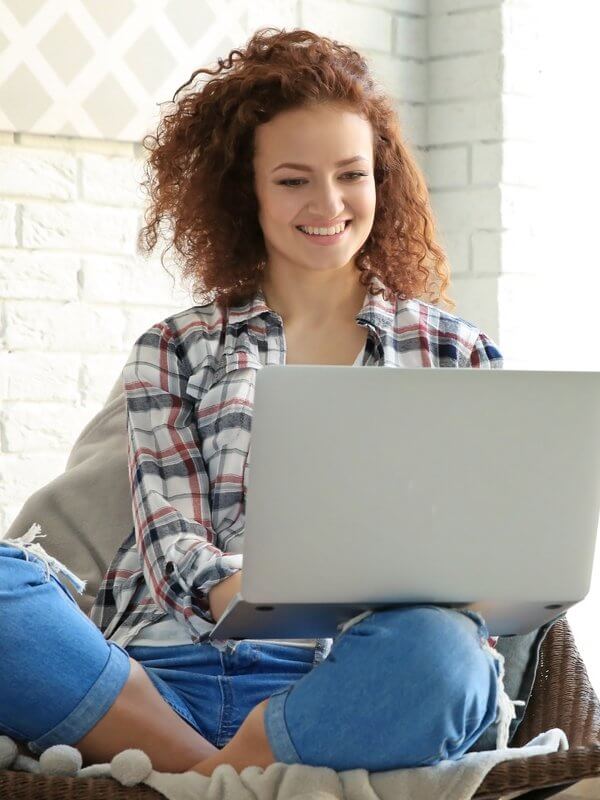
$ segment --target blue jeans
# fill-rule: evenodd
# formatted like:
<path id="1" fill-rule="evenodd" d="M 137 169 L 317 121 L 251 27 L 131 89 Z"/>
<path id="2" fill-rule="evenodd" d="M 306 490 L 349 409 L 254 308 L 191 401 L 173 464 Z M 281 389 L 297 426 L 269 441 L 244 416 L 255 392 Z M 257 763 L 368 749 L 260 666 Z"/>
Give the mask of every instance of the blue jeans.
<path id="1" fill-rule="evenodd" d="M 0 732 L 27 743 L 36 754 L 57 743 L 75 744 L 100 720 L 118 696 L 129 675 L 129 655 L 141 664 L 166 702 L 199 733 L 216 746 L 223 747 L 234 735 L 252 708 L 269 697 L 265 713 L 266 734 L 277 761 L 329 767 L 338 771 L 359 768 L 374 771 L 435 764 L 442 759 L 459 759 L 497 718 L 500 664 L 485 645 L 489 633 L 481 615 L 425 604 L 377 610 L 338 633 L 328 658 L 314 666 L 314 649 L 245 640 L 223 654 L 210 644 L 158 647 L 122 647 L 105 639 L 43 558 L 5 541 L 0 543 Z"/>

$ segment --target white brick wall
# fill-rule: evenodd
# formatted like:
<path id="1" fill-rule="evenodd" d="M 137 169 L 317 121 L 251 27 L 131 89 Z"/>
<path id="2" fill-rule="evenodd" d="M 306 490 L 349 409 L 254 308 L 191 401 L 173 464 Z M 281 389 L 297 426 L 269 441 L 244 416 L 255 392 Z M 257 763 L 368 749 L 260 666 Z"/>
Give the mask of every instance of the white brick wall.
<path id="1" fill-rule="evenodd" d="M 429 37 L 427 169 L 433 205 L 454 274 L 452 289 L 458 313 L 479 325 L 500 343 L 508 367 L 538 367 L 549 364 L 548 353 L 537 353 L 522 344 L 535 335 L 543 319 L 543 308 L 537 302 L 544 279 L 540 237 L 544 235 L 540 189 L 541 170 L 537 142 L 540 133 L 536 115 L 536 97 L 540 67 L 539 55 L 534 48 L 538 38 L 536 17 L 529 2 L 489 2 L 487 8 L 469 0 L 432 0 L 429 6 Z"/>
<path id="2" fill-rule="evenodd" d="M 147 261 L 136 254 L 136 235 L 140 226 L 143 202 L 139 184 L 141 169 L 140 145 L 3 133 L 0 146 L 0 533 L 7 528 L 27 497 L 63 469 L 71 446 L 84 426 L 97 413 L 118 376 L 135 338 L 152 323 L 194 302 L 178 285 L 173 292 L 172 281 L 154 258 Z"/>
<path id="3" fill-rule="evenodd" d="M 446 0 L 434 0 L 429 4 L 428 45 L 428 118 L 426 168 L 433 206 L 439 226 L 440 238 L 448 254 L 453 276 L 450 292 L 457 303 L 456 312 L 479 325 L 497 340 L 500 311 L 498 303 L 501 262 L 503 139 L 502 95 L 504 74 L 502 50 L 502 9 L 500 3 L 490 3 L 490 8 L 477 8 L 483 4 Z"/>

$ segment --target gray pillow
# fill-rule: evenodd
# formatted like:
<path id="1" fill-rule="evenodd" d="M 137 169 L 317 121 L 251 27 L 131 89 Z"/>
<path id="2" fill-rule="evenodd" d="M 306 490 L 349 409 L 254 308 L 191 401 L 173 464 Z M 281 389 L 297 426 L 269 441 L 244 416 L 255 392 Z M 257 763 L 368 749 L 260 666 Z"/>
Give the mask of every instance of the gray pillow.
<path id="1" fill-rule="evenodd" d="M 120 375 L 103 407 L 81 432 L 72 448 L 64 472 L 30 496 L 3 538 L 17 538 L 26 533 L 33 523 L 39 523 L 46 538 L 38 540 L 42 547 L 87 583 L 84 594 L 72 593 L 85 614 L 89 612 L 106 570 L 120 546 L 134 527 L 127 461 L 127 437 L 125 396 Z"/>
<path id="2" fill-rule="evenodd" d="M 119 547 L 130 534 L 134 527 L 127 461 L 127 436 L 125 396 L 120 375 L 103 407 L 82 431 L 72 448 L 64 472 L 37 491 L 29 498 L 5 535 L 6 538 L 16 538 L 26 533 L 33 523 L 39 523 L 46 538 L 39 541 L 42 546 L 87 583 L 84 595 L 73 594 L 82 609 L 88 613 L 106 570 Z M 529 634 L 498 638 L 497 648 L 505 657 L 505 686 L 510 699 L 528 701 L 536 673 L 540 646 L 551 623 L 547 624 Z M 472 747 L 472 751 L 494 749 L 496 724 L 492 724 Z M 513 736 L 524 715 L 525 707 L 516 706 L 517 717 L 511 723 L 509 738 Z"/>

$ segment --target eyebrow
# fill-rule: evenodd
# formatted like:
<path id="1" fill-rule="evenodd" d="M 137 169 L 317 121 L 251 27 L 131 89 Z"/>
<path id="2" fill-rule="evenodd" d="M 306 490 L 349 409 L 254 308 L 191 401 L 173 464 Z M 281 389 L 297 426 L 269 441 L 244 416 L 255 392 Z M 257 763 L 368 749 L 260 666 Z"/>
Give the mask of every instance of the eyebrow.
<path id="1" fill-rule="evenodd" d="M 313 172 L 313 170 L 310 166 L 296 163 L 287 162 L 279 165 L 272 170 L 272 173 L 284 167 L 289 168 L 311 172 Z M 343 166 L 359 160 L 366 161 L 368 160 L 360 155 L 356 155 L 349 158 L 341 160 L 335 163 L 336 168 L 337 167 Z"/>

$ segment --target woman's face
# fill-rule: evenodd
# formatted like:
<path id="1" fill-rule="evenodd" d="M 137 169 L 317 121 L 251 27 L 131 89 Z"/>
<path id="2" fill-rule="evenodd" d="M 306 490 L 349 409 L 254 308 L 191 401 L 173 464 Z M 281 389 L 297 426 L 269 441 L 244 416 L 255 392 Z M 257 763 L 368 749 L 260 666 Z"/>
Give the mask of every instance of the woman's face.
<path id="1" fill-rule="evenodd" d="M 291 266 L 311 271 L 334 270 L 352 263 L 355 255 L 369 236 L 374 219 L 376 196 L 373 169 L 373 133 L 370 123 L 353 112 L 333 104 L 309 109 L 295 109 L 281 113 L 255 130 L 254 187 L 259 207 L 259 222 L 263 232 L 270 270 L 282 265 L 288 270 Z M 302 233 L 297 226 L 327 226 L 342 220 L 351 220 L 342 233 L 332 238 Z M 349 164 L 337 165 L 339 161 L 353 159 Z M 298 166 L 280 166 L 292 163 Z"/>

